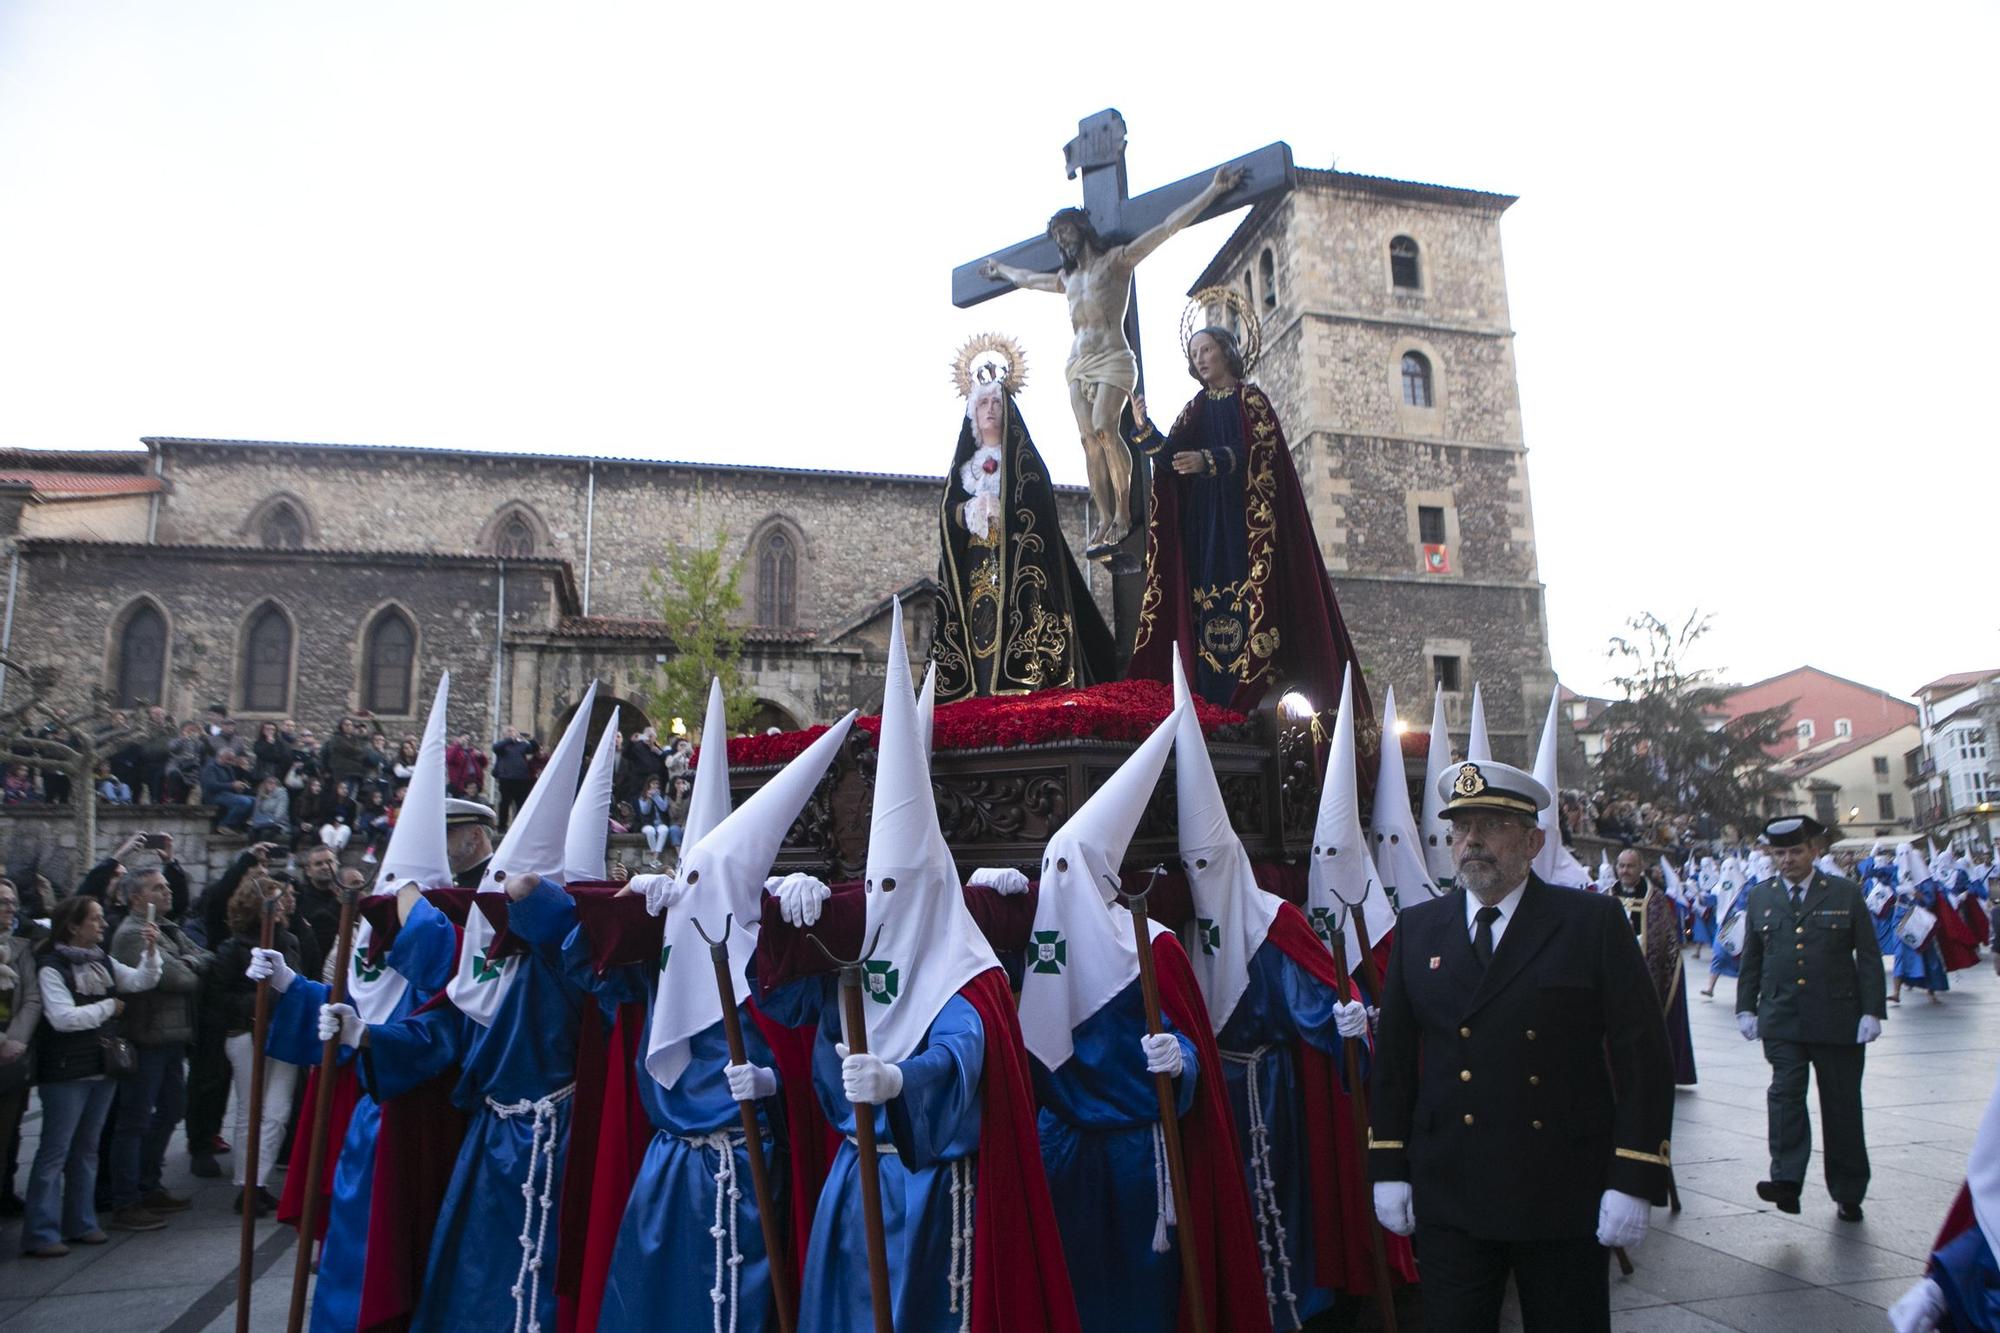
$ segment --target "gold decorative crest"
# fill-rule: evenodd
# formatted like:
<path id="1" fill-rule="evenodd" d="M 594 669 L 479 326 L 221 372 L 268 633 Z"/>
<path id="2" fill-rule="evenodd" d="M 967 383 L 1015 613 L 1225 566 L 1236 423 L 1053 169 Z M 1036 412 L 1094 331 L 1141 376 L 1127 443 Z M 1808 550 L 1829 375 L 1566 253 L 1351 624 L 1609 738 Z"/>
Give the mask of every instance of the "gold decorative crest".
<path id="1" fill-rule="evenodd" d="M 1461 768 L 1453 788 L 1455 795 L 1462 798 L 1469 798 L 1479 796 L 1487 790 L 1488 785 L 1476 764 L 1466 763 Z"/>
<path id="2" fill-rule="evenodd" d="M 970 337 L 958 350 L 952 364 L 953 379 L 961 398 L 969 397 L 976 385 L 997 381 L 1009 397 L 1017 397 L 1024 389 L 1027 379 L 1027 356 L 1017 341 L 1005 334 L 989 332 Z"/>
<path id="3" fill-rule="evenodd" d="M 1239 339 L 1246 370 L 1257 362 L 1262 350 L 1262 334 L 1261 321 L 1248 297 L 1233 287 L 1217 285 L 1200 290 L 1191 296 L 1182 314 L 1180 325 L 1180 341 L 1184 359 L 1188 359 L 1191 340 L 1196 332 L 1208 325 L 1207 312 L 1211 307 L 1219 305 L 1235 316 L 1241 330 Z"/>

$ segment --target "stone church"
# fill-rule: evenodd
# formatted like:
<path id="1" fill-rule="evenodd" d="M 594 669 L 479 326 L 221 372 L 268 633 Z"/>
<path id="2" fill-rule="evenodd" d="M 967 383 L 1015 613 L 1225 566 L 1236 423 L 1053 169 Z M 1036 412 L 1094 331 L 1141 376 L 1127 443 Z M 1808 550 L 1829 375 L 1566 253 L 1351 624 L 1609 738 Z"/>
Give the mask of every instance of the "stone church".
<path id="1" fill-rule="evenodd" d="M 219 702 L 246 721 L 293 718 L 324 733 L 342 715 L 367 712 L 392 734 L 416 731 L 440 670 L 453 671 L 451 730 L 488 738 L 505 724 L 550 736 L 592 679 L 639 724 L 646 683 L 673 646 L 644 590 L 670 539 L 700 540 L 720 529 L 743 560 L 746 683 L 761 702 L 754 726 L 796 727 L 879 704 L 889 598 L 925 593 L 936 564 L 940 477 L 390 447 L 148 437 L 143 452 L 0 451 L 0 536 L 10 563 L 0 645 L 73 704 L 100 686 L 124 704 L 158 700 L 183 719 Z M 1443 686 L 1454 724 L 1462 727 L 1473 681 L 1483 683 L 1497 757 L 1524 761 L 1551 687 L 1498 225 L 1511 197 L 1331 171 L 1301 170 L 1293 193 L 1251 210 L 1195 286 L 1235 285 L 1260 320 L 1265 352 L 1252 374 L 1271 394 L 1289 437 L 1326 562 L 1373 690 L 1393 682 L 1405 720 L 1426 727 L 1432 686 Z M 1058 496 L 1071 545 L 1081 550 L 1085 495 L 1074 487 Z M 929 639 L 929 597 L 913 598 L 918 649 Z"/>

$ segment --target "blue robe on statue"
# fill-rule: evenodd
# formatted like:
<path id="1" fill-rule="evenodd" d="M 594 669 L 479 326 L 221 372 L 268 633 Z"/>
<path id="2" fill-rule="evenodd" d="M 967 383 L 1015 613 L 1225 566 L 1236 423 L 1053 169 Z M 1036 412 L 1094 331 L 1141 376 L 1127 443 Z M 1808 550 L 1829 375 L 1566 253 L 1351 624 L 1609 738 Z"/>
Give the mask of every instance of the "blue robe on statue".
<path id="1" fill-rule="evenodd" d="M 1950 988 L 1939 940 L 1939 928 L 1934 927 L 1920 951 L 1896 939 L 1892 975 L 1895 979 L 1934 992 L 1944 992 Z M 1933 882 L 1925 880 L 1898 898 L 1893 925 L 1899 928 L 1913 906 L 1921 906 L 1936 915 L 1953 909 L 1943 901 Z"/>
<path id="2" fill-rule="evenodd" d="M 554 1327 L 556 1257 L 563 1160 L 567 1145 L 579 1024 L 601 1019 L 587 992 L 589 982 L 562 948 L 575 926 L 575 904 L 557 884 L 547 880 L 508 908 L 508 933 L 527 946 L 490 1028 L 480 1025 L 446 1003 L 395 1024 L 370 1026 L 363 1085 L 382 1101 L 413 1089 L 455 1065 L 461 1070 L 452 1100 L 471 1116 L 438 1222 L 412 1329 L 439 1333 L 523 1326 Z"/>
<path id="3" fill-rule="evenodd" d="M 315 1284 L 310 1327 L 317 1333 L 351 1333 L 358 1325 L 381 1108 L 364 1090 L 358 1095 L 336 1160 L 324 1242 Z M 401 1020 L 445 986 L 453 972 L 458 933 L 440 910 L 420 898 L 396 935 L 384 961 L 410 983 L 390 1014 L 390 1022 Z M 318 1034 L 319 1010 L 332 996 L 328 984 L 298 976 L 273 1006 L 266 1048 L 271 1057 L 301 1066 L 317 1067 L 323 1047 Z M 353 1050 L 341 1048 L 341 1063 L 352 1060 Z"/>
<path id="4" fill-rule="evenodd" d="M 690 1060 L 671 1090 L 664 1087 L 647 1071 L 643 1044 L 636 1062 L 638 1098 L 654 1130 L 621 1220 L 599 1316 L 598 1329 L 649 1331 L 662 1328 L 707 1327 L 721 1295 L 724 1326 L 751 1333 L 775 1327 L 768 1262 L 737 1101 L 731 1097 L 724 1072 L 730 1058 L 721 1020 L 692 1039 Z M 618 969 L 600 980 L 598 996 L 615 1011 L 617 1004 L 645 999 L 649 1023 L 657 992 L 658 969 L 641 966 Z M 772 1154 L 767 1139 L 777 1104 L 759 1105 L 771 1186 L 781 1202 L 788 1174 L 783 1153 Z M 776 1070 L 774 1057 L 754 1020 L 744 1011 L 741 1022 L 747 1062 Z M 722 1238 L 709 1235 L 718 1220 L 718 1196 L 725 1187 L 740 1195 L 721 1212 Z M 725 1144 L 730 1175 L 723 1176 Z M 731 1254 L 742 1257 L 732 1270 Z"/>
<path id="5" fill-rule="evenodd" d="M 1250 958 L 1248 985 L 1217 1039 L 1250 1194 L 1253 1221 L 1260 1247 L 1270 1246 L 1266 1288 L 1274 1330 L 1283 1333 L 1331 1306 L 1335 1292 L 1316 1276 L 1309 1161 L 1308 1134 L 1332 1132 L 1330 1126 L 1307 1126 L 1303 1116 L 1303 1094 L 1292 1045 L 1302 1039 L 1338 1062 L 1343 1048 L 1335 1023 L 1336 995 L 1267 939 Z M 1255 1145 L 1260 1124 L 1267 1147 L 1261 1157 Z M 1256 1114 L 1250 1102 L 1254 1078 Z"/>
<path id="6" fill-rule="evenodd" d="M 901 1333 L 951 1333 L 960 1327 L 962 1311 L 970 1300 L 972 1195 L 964 1186 L 976 1186 L 976 1154 L 980 1142 L 985 1033 L 976 1011 L 964 997 L 956 994 L 941 1008 L 916 1052 L 899 1064 L 905 1082 L 899 1097 L 876 1109 L 882 1205 L 894 1327 Z M 789 1027 L 819 1024 L 813 1051 L 814 1090 L 828 1120 L 845 1138 L 832 1164 L 817 1204 L 800 1295 L 799 1333 L 868 1333 L 873 1327 L 854 1126 L 854 1106 L 846 1099 L 834 1043 L 840 1039 L 838 982 L 833 977 L 812 977 L 788 985 L 760 1000 L 766 1015 Z M 955 1203 L 963 1209 L 962 1292 L 952 1288 Z"/>
<path id="7" fill-rule="evenodd" d="M 1948 1327 L 1968 1333 L 2000 1333 L 2000 1267 L 1981 1227 L 1975 1224 L 1932 1254 L 1927 1274 L 1942 1290 L 1952 1320 Z"/>
<path id="8" fill-rule="evenodd" d="M 1038 1122 L 1041 1147 L 1069 1271 L 1080 1279 L 1073 1285 L 1082 1328 L 1168 1332 L 1177 1326 L 1181 1280 L 1177 1239 L 1162 1254 L 1152 1247 L 1162 1199 L 1154 1145 L 1159 1116 L 1157 1094 L 1138 1039 L 1146 1030 L 1140 984 L 1136 979 L 1073 1032 L 1074 1055 L 1053 1073 L 1029 1054 L 1040 1110 Z M 1200 1074 L 1194 1042 L 1176 1031 L 1185 1064 L 1176 1082 L 1178 1115 L 1188 1114 Z M 1165 1029 L 1175 1031 L 1163 1014 Z"/>

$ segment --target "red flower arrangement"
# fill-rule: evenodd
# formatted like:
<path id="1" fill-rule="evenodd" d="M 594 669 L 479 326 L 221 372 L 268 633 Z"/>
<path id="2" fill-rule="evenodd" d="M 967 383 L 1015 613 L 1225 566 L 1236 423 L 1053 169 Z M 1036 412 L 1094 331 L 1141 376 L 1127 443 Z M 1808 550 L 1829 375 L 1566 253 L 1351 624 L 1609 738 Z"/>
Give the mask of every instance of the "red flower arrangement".
<path id="1" fill-rule="evenodd" d="M 932 740 L 937 751 L 1016 747 L 1079 738 L 1136 742 L 1143 740 L 1171 712 L 1172 692 L 1167 684 L 1149 680 L 1125 680 L 1080 689 L 1042 691 L 1027 695 L 974 698 L 936 708 Z M 828 729 L 816 726 L 802 730 L 729 740 L 729 760 L 732 767 L 758 767 L 788 762 Z M 1246 722 L 1245 715 L 1196 699 L 1196 718 L 1204 734 Z M 880 734 L 880 716 L 858 717 L 856 727 L 872 736 Z"/>

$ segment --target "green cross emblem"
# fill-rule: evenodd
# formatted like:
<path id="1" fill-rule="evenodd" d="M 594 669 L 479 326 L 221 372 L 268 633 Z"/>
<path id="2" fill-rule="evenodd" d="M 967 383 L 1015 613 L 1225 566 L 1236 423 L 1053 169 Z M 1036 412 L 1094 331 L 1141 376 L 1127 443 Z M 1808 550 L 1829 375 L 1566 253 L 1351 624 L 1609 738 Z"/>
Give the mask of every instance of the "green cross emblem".
<path id="1" fill-rule="evenodd" d="M 1034 951 L 1033 972 L 1046 974 L 1060 974 L 1066 963 L 1066 943 L 1058 930 L 1034 931 L 1031 939 Z"/>
<path id="2" fill-rule="evenodd" d="M 1330 945 L 1332 940 L 1333 921 L 1334 913 L 1332 908 L 1318 907 L 1308 910 L 1308 919 L 1313 931 L 1326 943 Z"/>
<path id="3" fill-rule="evenodd" d="M 1196 921 L 1198 936 L 1203 953 L 1209 956 L 1215 955 L 1221 947 L 1221 936 L 1219 926 L 1213 919 L 1197 917 Z"/>
<path id="4" fill-rule="evenodd" d="M 386 968 L 383 963 L 370 964 L 357 954 L 354 958 L 354 972 L 357 979 L 366 983 L 373 983 L 380 980 Z"/>
<path id="5" fill-rule="evenodd" d="M 473 979 L 475 983 L 483 983 L 499 978 L 504 970 L 502 961 L 490 958 L 483 952 L 476 955 L 473 961 Z"/>
<path id="6" fill-rule="evenodd" d="M 660 955 L 659 962 L 659 967 L 663 972 L 667 966 L 669 957 L 673 947 L 671 942 L 663 945 Z"/>
<path id="7" fill-rule="evenodd" d="M 864 987 L 869 997 L 876 1002 L 886 1005 L 892 1002 L 899 995 L 900 979 L 899 971 L 888 960 L 870 960 L 864 964 Z"/>

